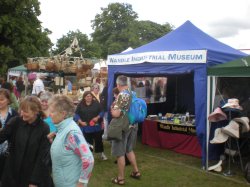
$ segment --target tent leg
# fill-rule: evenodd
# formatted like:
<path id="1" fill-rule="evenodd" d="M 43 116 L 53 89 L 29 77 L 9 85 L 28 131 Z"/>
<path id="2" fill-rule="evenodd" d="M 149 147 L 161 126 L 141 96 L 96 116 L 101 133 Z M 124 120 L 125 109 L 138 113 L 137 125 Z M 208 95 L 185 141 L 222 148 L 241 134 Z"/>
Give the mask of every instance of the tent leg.
<path id="1" fill-rule="evenodd" d="M 208 117 L 211 112 L 212 112 L 213 108 L 213 103 L 215 95 L 216 85 L 216 80 L 215 76 L 208 76 L 207 81 L 207 117 Z M 206 170 L 208 169 L 209 163 L 209 143 L 210 129 L 210 125 L 211 125 L 207 118 L 206 117 Z"/>

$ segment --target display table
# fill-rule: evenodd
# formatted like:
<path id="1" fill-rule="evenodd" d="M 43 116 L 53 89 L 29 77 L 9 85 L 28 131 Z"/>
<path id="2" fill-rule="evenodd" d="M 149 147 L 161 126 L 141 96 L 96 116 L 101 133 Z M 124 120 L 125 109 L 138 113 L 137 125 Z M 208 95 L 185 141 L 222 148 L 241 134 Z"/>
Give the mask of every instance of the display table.
<path id="1" fill-rule="evenodd" d="M 194 128 L 192 127 L 186 127 L 186 128 L 182 126 L 176 127 L 176 125 L 170 126 L 172 125 L 167 124 L 165 125 L 158 121 L 150 120 L 146 119 L 143 123 L 142 128 L 142 143 L 150 146 L 169 149 L 179 153 L 186 154 L 198 157 L 201 157 L 201 147 L 199 143 L 198 144 L 198 139 L 194 132 Z"/>

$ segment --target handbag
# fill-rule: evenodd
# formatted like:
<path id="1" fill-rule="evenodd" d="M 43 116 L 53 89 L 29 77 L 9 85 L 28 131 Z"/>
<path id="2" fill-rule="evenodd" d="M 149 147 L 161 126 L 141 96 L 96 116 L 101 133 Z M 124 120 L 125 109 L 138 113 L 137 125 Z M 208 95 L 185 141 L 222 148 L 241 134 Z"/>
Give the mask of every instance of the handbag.
<path id="1" fill-rule="evenodd" d="M 116 140 L 121 141 L 122 139 L 122 133 L 128 131 L 129 127 L 129 122 L 127 117 L 126 116 L 122 116 L 118 118 L 113 118 L 108 126 L 107 135 L 107 140 Z"/>
<path id="2" fill-rule="evenodd" d="M 9 153 L 9 147 L 7 139 L 5 142 L 4 140 L 4 142 L 0 144 L 0 156 L 7 156 Z M 3 128 L 3 126 L 1 122 L 0 123 L 0 132 Z"/>

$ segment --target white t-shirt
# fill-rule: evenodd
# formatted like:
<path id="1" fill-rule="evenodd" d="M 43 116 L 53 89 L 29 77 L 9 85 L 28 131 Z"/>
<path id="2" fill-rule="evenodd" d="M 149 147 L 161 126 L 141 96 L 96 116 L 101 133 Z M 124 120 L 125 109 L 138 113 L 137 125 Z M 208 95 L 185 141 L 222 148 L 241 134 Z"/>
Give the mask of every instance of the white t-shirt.
<path id="1" fill-rule="evenodd" d="M 38 78 L 38 79 L 35 80 L 33 84 L 32 94 L 38 95 L 41 91 L 45 91 L 43 81 L 42 80 Z"/>

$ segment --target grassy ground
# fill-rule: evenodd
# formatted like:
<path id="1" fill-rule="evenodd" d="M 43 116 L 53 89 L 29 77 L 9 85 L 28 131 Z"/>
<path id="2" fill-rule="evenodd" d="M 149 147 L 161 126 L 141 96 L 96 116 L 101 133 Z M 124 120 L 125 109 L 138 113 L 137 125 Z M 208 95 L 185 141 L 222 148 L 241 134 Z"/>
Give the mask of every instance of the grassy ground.
<path id="1" fill-rule="evenodd" d="M 134 187 L 201 187 L 242 187 L 249 186 L 243 176 L 243 173 L 239 169 L 235 168 L 231 169 L 237 173 L 231 177 L 226 177 L 221 173 L 207 172 L 201 169 L 201 159 L 190 156 L 179 154 L 168 150 L 155 148 L 150 147 L 142 144 L 138 141 L 135 151 L 137 158 L 138 165 L 140 169 L 142 176 L 141 180 L 136 180 L 129 177 L 132 170 L 132 166 L 126 166 L 125 181 L 125 186 Z M 93 173 L 89 185 L 91 187 L 106 187 L 119 186 L 111 183 L 111 179 L 117 175 L 117 166 L 114 162 L 115 158 L 111 157 L 110 150 L 110 146 L 109 142 L 105 142 L 105 152 L 109 159 L 106 161 L 102 161 L 95 154 L 95 165 Z"/>

